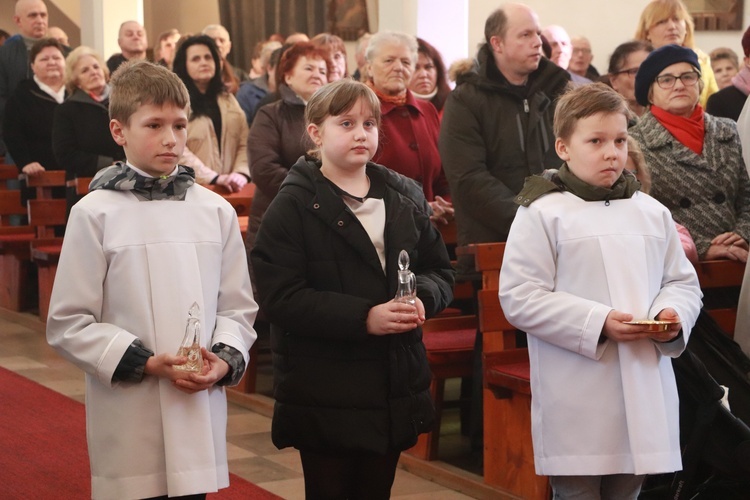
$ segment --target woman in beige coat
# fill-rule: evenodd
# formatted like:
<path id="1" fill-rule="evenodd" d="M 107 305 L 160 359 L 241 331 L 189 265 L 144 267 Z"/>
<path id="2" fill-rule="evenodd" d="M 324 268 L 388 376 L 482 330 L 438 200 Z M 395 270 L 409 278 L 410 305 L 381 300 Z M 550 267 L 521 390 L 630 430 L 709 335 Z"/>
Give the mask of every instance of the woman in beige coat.
<path id="1" fill-rule="evenodd" d="M 248 128 L 243 111 L 234 97 L 224 89 L 220 74 L 217 70 L 220 66 L 219 54 L 214 41 L 209 37 L 203 35 L 188 38 L 177 51 L 174 62 L 174 71 L 184 82 L 189 92 L 191 101 L 191 114 L 188 126 L 188 137 L 186 147 L 179 163 L 193 168 L 196 172 L 196 180 L 202 184 L 217 184 L 224 185 L 232 191 L 239 191 L 250 179 L 246 147 Z"/>

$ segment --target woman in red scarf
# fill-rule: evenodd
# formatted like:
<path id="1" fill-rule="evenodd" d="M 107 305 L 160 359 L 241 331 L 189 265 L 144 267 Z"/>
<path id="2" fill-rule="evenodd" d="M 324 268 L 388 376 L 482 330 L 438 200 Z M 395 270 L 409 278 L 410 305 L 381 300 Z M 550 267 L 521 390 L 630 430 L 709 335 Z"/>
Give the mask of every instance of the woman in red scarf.
<path id="1" fill-rule="evenodd" d="M 431 103 L 415 98 L 408 87 L 417 59 L 418 44 L 414 36 L 396 32 L 379 32 L 370 39 L 366 53 L 368 84 L 375 92 L 381 102 L 382 120 L 380 131 L 380 147 L 372 160 L 420 183 L 433 212 L 433 221 L 447 223 L 453 216 L 453 208 L 448 191 L 448 184 L 444 174 L 438 148 L 438 139 L 440 124 L 437 111 Z"/>
<path id="2" fill-rule="evenodd" d="M 746 262 L 748 255 L 748 238 L 750 234 L 750 180 L 742 158 L 742 153 L 736 125 L 732 120 L 715 117 L 705 113 L 699 102 L 702 85 L 699 61 L 693 50 L 676 45 L 666 45 L 655 50 L 643 61 L 636 76 L 635 97 L 640 105 L 649 106 L 649 110 L 631 130 L 631 135 L 639 142 L 652 174 L 651 195 L 670 209 L 675 221 L 685 226 L 693 236 L 701 260 L 730 259 Z"/>

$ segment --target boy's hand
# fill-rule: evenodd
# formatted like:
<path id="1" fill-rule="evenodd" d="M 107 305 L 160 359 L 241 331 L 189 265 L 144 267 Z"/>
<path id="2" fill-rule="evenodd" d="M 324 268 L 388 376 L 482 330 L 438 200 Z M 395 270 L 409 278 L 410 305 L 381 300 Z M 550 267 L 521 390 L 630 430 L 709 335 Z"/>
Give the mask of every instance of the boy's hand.
<path id="1" fill-rule="evenodd" d="M 208 389 L 224 378 L 229 371 L 229 365 L 215 354 L 202 347 L 201 351 L 203 359 L 203 369 L 201 373 L 188 373 L 188 378 L 181 378 L 174 381 L 175 387 L 184 392 L 193 393 Z"/>
<path id="2" fill-rule="evenodd" d="M 643 326 L 626 324 L 624 322 L 633 320 L 633 315 L 615 310 L 612 310 L 607 316 L 602 332 L 607 338 L 616 342 L 625 342 L 649 338 L 652 332 L 643 332 Z"/>
<path id="3" fill-rule="evenodd" d="M 665 321 L 676 322 L 672 325 L 669 325 L 669 330 L 662 332 L 652 332 L 650 336 L 652 339 L 658 342 L 667 342 L 676 338 L 680 333 L 682 326 L 680 323 L 680 318 L 674 309 L 670 308 L 665 308 L 654 318 L 661 321 Z"/>
<path id="4" fill-rule="evenodd" d="M 425 313 L 424 306 L 420 299 L 416 297 L 416 304 L 412 305 L 392 300 L 386 303 L 375 306 L 369 311 L 366 322 L 367 332 L 374 335 L 383 335 L 403 333 L 412 330 L 425 322 Z"/>
<path id="5" fill-rule="evenodd" d="M 161 378 L 165 378 L 174 382 L 179 379 L 187 379 L 188 373 L 174 368 L 174 365 L 181 365 L 186 363 L 188 359 L 184 356 L 178 356 L 165 353 L 149 357 L 144 368 L 144 374 L 151 375 Z"/>
<path id="6" fill-rule="evenodd" d="M 677 337 L 681 329 L 680 319 L 675 310 L 671 308 L 665 308 L 656 316 L 655 320 L 664 321 L 677 322 L 675 325 L 669 325 L 669 330 L 662 332 L 658 332 L 646 331 L 642 325 L 633 325 L 624 323 L 633 319 L 633 315 L 614 310 L 610 311 L 607 317 L 602 333 L 611 340 L 618 342 L 624 342 L 648 338 L 660 342 L 667 342 Z"/>

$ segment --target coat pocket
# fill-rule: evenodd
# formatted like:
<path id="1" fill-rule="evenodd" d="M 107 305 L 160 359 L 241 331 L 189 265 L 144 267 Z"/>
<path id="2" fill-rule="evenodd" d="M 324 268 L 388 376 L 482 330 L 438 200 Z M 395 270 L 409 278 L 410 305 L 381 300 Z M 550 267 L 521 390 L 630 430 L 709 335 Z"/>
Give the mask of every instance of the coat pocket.
<path id="1" fill-rule="evenodd" d="M 435 423 L 435 413 L 434 406 L 428 391 L 423 391 L 417 394 L 390 399 L 389 403 L 391 426 L 391 445 L 394 449 L 403 450 L 410 448 L 416 444 L 418 435 L 433 430 Z"/>

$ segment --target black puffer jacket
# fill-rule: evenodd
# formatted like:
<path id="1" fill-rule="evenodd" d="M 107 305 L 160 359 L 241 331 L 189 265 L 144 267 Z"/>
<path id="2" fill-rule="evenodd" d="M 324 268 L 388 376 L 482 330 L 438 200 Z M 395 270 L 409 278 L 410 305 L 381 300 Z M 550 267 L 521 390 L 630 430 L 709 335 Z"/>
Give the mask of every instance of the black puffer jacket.
<path id="1" fill-rule="evenodd" d="M 523 87 L 511 85 L 497 68 L 493 55 L 485 44 L 478 53 L 478 68 L 459 77 L 457 86 L 445 104 L 439 146 L 454 205 L 459 245 L 481 242 L 505 241 L 517 208 L 513 200 L 523 186 L 526 176 L 540 173 L 547 168 L 558 168 L 561 162 L 554 151 L 554 137 L 552 125 L 556 99 L 564 90 L 570 79 L 569 74 L 543 57 L 537 69 L 529 77 L 527 85 Z M 462 272 L 471 264 L 459 261 Z"/>
<path id="2" fill-rule="evenodd" d="M 386 274 L 382 268 L 376 250 L 365 230 L 319 170 L 319 162 L 301 157 L 292 169 L 264 217 L 251 255 L 261 307 L 271 322 L 276 404 L 271 435 L 276 446 L 311 450 L 366 451 L 384 453 L 389 449 L 403 450 L 415 444 L 418 433 L 430 430 L 434 420 L 434 408 L 428 392 L 431 377 L 419 329 L 397 335 L 374 336 L 366 333 L 366 318 L 371 307 L 393 299 L 397 286 L 398 255 L 403 248 L 409 252 L 412 270 L 417 276 L 418 297 L 423 301 L 428 318 L 443 309 L 452 299 L 453 273 L 442 238 L 429 219 L 428 208 L 419 184 L 371 162 L 366 166 L 373 190 L 381 190 L 385 204 Z"/>

